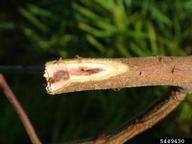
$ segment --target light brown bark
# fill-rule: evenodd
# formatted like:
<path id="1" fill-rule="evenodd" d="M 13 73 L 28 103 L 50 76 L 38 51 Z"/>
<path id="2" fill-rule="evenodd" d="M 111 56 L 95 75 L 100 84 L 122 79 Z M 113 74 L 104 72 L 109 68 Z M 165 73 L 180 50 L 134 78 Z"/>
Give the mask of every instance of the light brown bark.
<path id="1" fill-rule="evenodd" d="M 118 88 L 132 87 L 166 85 L 176 87 L 172 91 L 153 105 L 141 115 L 134 120 L 130 122 L 124 127 L 118 131 L 114 133 L 106 135 L 102 135 L 95 139 L 89 141 L 85 141 L 81 143 L 90 144 L 92 143 L 97 144 L 119 144 L 124 143 L 135 136 L 144 131 L 150 128 L 158 122 L 165 117 L 172 111 L 185 99 L 187 94 L 192 92 L 192 57 L 165 57 L 159 56 L 157 57 L 133 58 L 109 59 L 85 59 L 85 58 L 69 60 L 61 60 L 49 62 L 46 65 L 45 76 L 47 80 L 48 85 L 47 86 L 48 93 L 52 94 L 56 94 L 79 91 Z M 92 71 L 95 69 L 100 69 L 94 73 L 88 73 L 88 71 Z M 63 71 L 61 76 L 61 71 Z"/>
<path id="2" fill-rule="evenodd" d="M 192 57 L 148 57 L 144 58 L 136 58 L 114 59 L 85 59 L 61 60 L 49 62 L 46 65 L 45 76 L 47 80 L 48 85 L 47 86 L 48 93 L 53 94 L 65 93 L 69 92 L 89 90 L 107 89 L 114 88 L 136 87 L 141 86 L 152 86 L 161 85 L 178 86 L 183 88 L 187 88 L 191 87 L 192 83 Z M 80 77 L 76 80 L 72 80 L 73 76 L 70 75 L 70 63 L 73 63 L 80 67 L 78 64 L 85 64 L 89 63 L 94 64 L 103 64 L 111 66 L 108 70 L 113 69 L 108 74 L 103 76 L 99 76 L 93 79 L 94 73 L 86 76 Z M 55 73 L 60 70 L 66 70 L 69 75 L 69 79 L 62 79 L 56 83 L 60 87 L 51 87 L 56 84 L 50 82 L 50 75 L 53 69 L 56 69 Z M 56 68 L 51 69 L 51 67 L 55 66 L 59 66 Z M 122 69 L 118 71 L 113 71 L 117 69 Z"/>

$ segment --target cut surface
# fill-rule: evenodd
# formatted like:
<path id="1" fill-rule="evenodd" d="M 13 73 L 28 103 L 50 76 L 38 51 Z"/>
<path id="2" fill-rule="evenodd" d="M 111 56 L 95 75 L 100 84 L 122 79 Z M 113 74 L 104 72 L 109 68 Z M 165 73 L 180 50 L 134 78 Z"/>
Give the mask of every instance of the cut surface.
<path id="1" fill-rule="evenodd" d="M 61 93 L 62 92 L 70 86 L 70 84 L 80 83 L 84 84 L 89 81 L 96 81 L 94 82 L 100 81 L 119 74 L 125 72 L 128 68 L 129 67 L 119 62 L 112 61 L 106 60 L 108 61 L 96 59 L 85 59 L 83 60 L 61 60 L 49 62 L 46 64 L 44 77 L 47 79 L 47 84 L 48 82 L 47 89 L 48 93 L 53 94 Z"/>
<path id="2" fill-rule="evenodd" d="M 102 69 L 98 68 L 92 68 L 79 66 L 79 67 L 71 69 L 70 70 L 70 74 L 73 75 L 79 75 L 77 76 L 87 75 L 88 76 L 89 75 L 98 73 L 102 71 Z"/>
<path id="3" fill-rule="evenodd" d="M 49 78 L 49 82 L 53 84 L 54 83 L 58 82 L 62 80 L 66 80 L 69 79 L 69 73 L 67 71 L 63 70 L 59 70 L 57 71 L 52 75 L 54 76 Z"/>

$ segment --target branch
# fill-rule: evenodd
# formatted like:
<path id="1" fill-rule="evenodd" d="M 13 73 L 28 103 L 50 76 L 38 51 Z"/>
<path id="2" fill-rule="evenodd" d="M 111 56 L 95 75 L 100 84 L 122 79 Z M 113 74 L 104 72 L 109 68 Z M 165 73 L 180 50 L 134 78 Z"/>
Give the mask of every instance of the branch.
<path id="1" fill-rule="evenodd" d="M 107 143 L 120 144 L 124 143 L 132 138 L 150 128 L 164 118 L 171 112 L 186 98 L 186 94 L 180 89 L 179 88 L 175 90 L 173 90 L 168 94 L 170 95 L 165 95 L 165 96 L 161 98 L 150 107 L 142 114 L 131 121 L 124 127 L 118 131 L 109 135 L 103 136 L 105 137 L 100 137 L 95 140 L 94 139 L 94 143 L 99 144 L 100 141 L 103 141 L 103 143 Z"/>
<path id="2" fill-rule="evenodd" d="M 150 128 L 158 122 L 165 117 L 172 111 L 186 98 L 186 94 L 192 92 L 192 57 L 148 57 L 144 58 L 135 58 L 113 59 L 85 59 L 85 58 L 69 60 L 62 60 L 54 61 L 46 63 L 44 76 L 47 81 L 47 90 L 49 94 L 56 94 L 79 91 L 117 88 L 132 87 L 147 86 L 166 85 L 170 86 L 179 87 L 168 95 L 162 98 L 152 106 L 144 113 L 135 120 L 130 122 L 122 129 L 114 133 L 108 135 L 104 135 L 92 140 L 81 142 L 85 144 L 88 143 L 101 144 L 110 143 L 119 144 L 123 143 L 137 135 L 142 132 Z"/>
<path id="3" fill-rule="evenodd" d="M 5 95 L 17 113 L 23 124 L 27 132 L 30 139 L 33 144 L 41 144 L 41 142 L 38 137 L 31 123 L 22 107 L 16 97 L 12 90 L 11 90 L 4 77 L 1 73 L 0 76 L 0 86 L 4 92 Z"/>
<path id="4" fill-rule="evenodd" d="M 167 85 L 172 86 L 178 86 L 189 90 L 189 87 L 192 87 L 192 67 L 192 57 L 148 57 L 144 58 L 104 59 L 85 59 L 85 58 L 69 60 L 63 60 L 53 61 L 46 63 L 44 76 L 47 81 L 47 90 L 49 94 L 57 94 L 77 91 L 92 90 L 104 89 L 119 88 L 131 87 L 146 86 Z"/>

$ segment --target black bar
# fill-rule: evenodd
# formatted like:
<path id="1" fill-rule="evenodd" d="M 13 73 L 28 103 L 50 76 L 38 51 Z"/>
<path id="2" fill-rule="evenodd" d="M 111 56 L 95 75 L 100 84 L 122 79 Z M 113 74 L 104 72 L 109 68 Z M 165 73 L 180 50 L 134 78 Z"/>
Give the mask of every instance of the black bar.
<path id="1" fill-rule="evenodd" d="M 0 73 L 7 74 L 43 74 L 44 70 L 44 66 L 32 66 L 16 65 L 0 65 Z"/>

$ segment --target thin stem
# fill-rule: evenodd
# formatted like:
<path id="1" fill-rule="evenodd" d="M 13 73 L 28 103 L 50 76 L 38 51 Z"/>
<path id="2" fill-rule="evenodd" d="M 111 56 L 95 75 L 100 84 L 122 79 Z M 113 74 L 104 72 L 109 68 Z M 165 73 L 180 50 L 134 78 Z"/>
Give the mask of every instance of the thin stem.
<path id="1" fill-rule="evenodd" d="M 185 93 L 179 89 L 178 89 L 171 91 L 169 94 L 161 98 L 150 107 L 141 115 L 131 122 L 121 130 L 116 133 L 113 134 L 109 136 L 108 135 L 107 142 L 118 144 L 124 143 L 137 135 L 150 128 L 164 118 L 178 106 L 186 97 L 186 93 Z"/>
<path id="2" fill-rule="evenodd" d="M 44 76 L 47 80 L 47 89 L 48 93 L 53 94 L 57 94 L 77 91 L 94 90 L 102 89 L 123 88 L 127 87 L 150 86 L 165 85 L 172 86 L 176 86 L 188 88 L 189 91 L 192 86 L 192 67 L 191 69 L 192 61 L 192 57 L 146 57 L 144 58 L 133 58 L 111 59 L 91 59 L 87 58 L 77 59 L 62 60 L 54 61 L 46 63 Z"/>
<path id="3" fill-rule="evenodd" d="M 185 98 L 187 93 L 192 93 L 192 68 L 191 70 L 192 62 L 192 57 L 188 57 L 156 57 L 134 58 L 110 59 L 87 59 L 83 58 L 79 59 L 59 60 L 46 63 L 45 68 L 45 72 L 44 76 L 47 80 L 47 89 L 48 93 L 53 94 L 57 94 L 78 91 L 103 89 L 120 88 L 130 87 L 149 86 L 165 85 L 179 87 L 179 88 L 173 91 L 168 95 L 162 98 L 154 105 L 143 114 L 135 119 L 137 120 L 131 122 L 119 131 L 110 135 L 103 135 L 93 140 L 82 142 L 86 143 L 106 144 L 105 143 L 121 144 L 153 126 L 159 121 L 165 117 L 179 105 Z"/>
<path id="4" fill-rule="evenodd" d="M 152 105 L 145 111 L 141 114 L 137 116 L 137 117 L 130 121 L 120 129 L 112 133 L 105 135 L 101 135 L 96 138 L 91 139 L 82 141 L 77 144 L 122 144 L 128 141 L 133 138 L 137 135 L 145 131 L 153 126 L 168 115 L 170 113 L 186 98 L 186 94 L 182 89 L 178 88 L 175 89 L 170 91 L 170 92 L 163 96 Z"/>
<path id="5" fill-rule="evenodd" d="M 27 132 L 30 139 L 33 144 L 41 144 L 41 142 L 38 137 L 30 121 L 22 107 L 17 99 L 15 95 L 7 83 L 3 75 L 1 73 L 0 76 L 0 86 L 2 89 L 5 95 L 17 113 L 23 124 Z"/>

